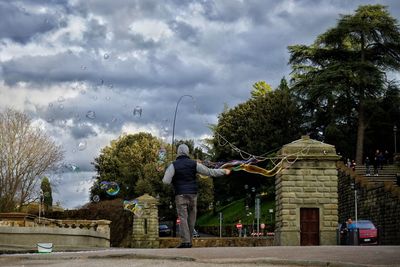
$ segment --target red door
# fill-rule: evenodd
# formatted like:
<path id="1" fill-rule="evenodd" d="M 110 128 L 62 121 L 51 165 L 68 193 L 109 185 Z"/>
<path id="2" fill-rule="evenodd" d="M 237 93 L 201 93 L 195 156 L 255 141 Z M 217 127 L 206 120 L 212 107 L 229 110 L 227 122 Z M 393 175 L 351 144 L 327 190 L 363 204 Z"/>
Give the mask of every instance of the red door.
<path id="1" fill-rule="evenodd" d="M 319 245 L 319 209 L 317 208 L 301 208 L 300 211 L 300 237 L 301 239 L 300 244 L 303 246 L 308 246 Z"/>

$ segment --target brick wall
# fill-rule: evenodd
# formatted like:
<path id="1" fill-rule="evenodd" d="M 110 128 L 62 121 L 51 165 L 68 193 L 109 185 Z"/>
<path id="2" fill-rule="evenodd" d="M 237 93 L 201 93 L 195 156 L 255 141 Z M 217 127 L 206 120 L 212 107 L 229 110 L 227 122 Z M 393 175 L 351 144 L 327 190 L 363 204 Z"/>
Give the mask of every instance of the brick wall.
<path id="1" fill-rule="evenodd" d="M 338 163 L 338 167 L 339 173 L 338 177 L 339 221 L 343 222 L 350 217 L 354 220 L 355 216 L 355 201 L 354 191 L 351 187 L 351 183 L 354 183 L 358 193 L 358 219 L 366 219 L 370 220 L 378 227 L 380 244 L 385 245 L 400 245 L 400 188 L 391 182 L 372 183 L 367 181 L 361 176 L 356 175 L 354 172 L 345 167 L 343 163 Z"/>

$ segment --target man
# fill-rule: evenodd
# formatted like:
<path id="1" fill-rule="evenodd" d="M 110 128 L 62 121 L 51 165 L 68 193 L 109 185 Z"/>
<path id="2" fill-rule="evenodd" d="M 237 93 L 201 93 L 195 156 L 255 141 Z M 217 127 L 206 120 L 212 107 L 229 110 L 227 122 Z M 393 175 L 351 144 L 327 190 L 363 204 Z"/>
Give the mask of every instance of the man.
<path id="1" fill-rule="evenodd" d="M 167 169 L 162 180 L 164 184 L 168 184 L 172 183 L 175 193 L 175 200 L 178 217 L 180 218 L 180 227 L 181 243 L 177 248 L 188 248 L 192 247 L 193 232 L 196 220 L 197 206 L 197 197 L 198 187 L 196 177 L 196 173 L 214 177 L 231 174 L 229 169 L 210 169 L 194 160 L 190 159 L 189 154 L 189 147 L 185 144 L 180 144 L 177 150 L 177 158 Z"/>

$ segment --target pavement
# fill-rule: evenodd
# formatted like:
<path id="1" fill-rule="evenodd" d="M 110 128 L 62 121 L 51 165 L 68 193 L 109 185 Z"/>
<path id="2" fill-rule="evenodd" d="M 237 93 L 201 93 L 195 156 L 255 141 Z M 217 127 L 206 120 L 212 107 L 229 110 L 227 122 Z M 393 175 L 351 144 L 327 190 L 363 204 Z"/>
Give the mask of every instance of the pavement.
<path id="1" fill-rule="evenodd" d="M 204 247 L 184 249 L 171 248 L 167 249 L 142 249 L 134 248 L 130 249 L 122 248 L 98 249 L 81 251 L 40 253 L 24 253 L 0 254 L 0 266 L 14 267 L 19 266 L 51 266 L 58 267 L 85 266 L 89 267 L 116 266 L 187 266 L 194 267 L 223 266 L 238 266 L 242 267 L 253 266 L 324 266 L 353 267 L 358 266 L 362 267 L 371 266 L 400 266 L 400 246 L 283 246 L 272 246 L 268 247 Z"/>

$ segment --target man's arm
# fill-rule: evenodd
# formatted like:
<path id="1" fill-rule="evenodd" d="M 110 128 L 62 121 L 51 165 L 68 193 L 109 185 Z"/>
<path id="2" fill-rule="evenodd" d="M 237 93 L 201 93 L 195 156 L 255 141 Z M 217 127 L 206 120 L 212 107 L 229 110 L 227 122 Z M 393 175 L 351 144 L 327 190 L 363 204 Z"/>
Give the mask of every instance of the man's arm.
<path id="1" fill-rule="evenodd" d="M 172 179 L 175 173 L 175 170 L 173 164 L 170 164 L 166 170 L 163 178 L 162 181 L 165 184 L 170 184 L 172 181 Z"/>
<path id="2" fill-rule="evenodd" d="M 230 170 L 228 169 L 211 169 L 207 167 L 202 164 L 197 162 L 196 171 L 201 174 L 203 175 L 215 177 L 226 175 L 228 175 L 230 174 Z"/>

